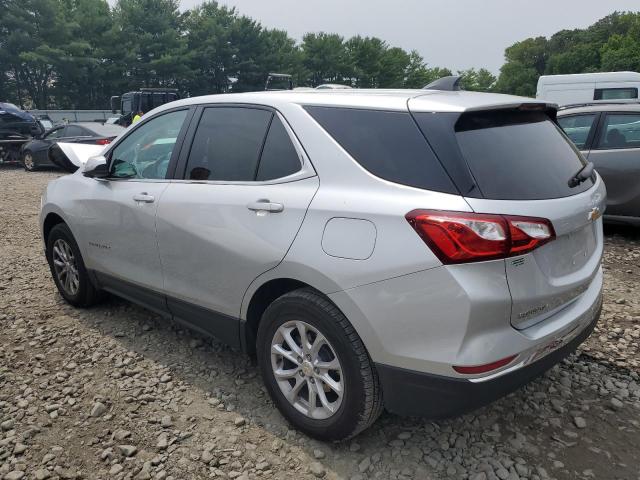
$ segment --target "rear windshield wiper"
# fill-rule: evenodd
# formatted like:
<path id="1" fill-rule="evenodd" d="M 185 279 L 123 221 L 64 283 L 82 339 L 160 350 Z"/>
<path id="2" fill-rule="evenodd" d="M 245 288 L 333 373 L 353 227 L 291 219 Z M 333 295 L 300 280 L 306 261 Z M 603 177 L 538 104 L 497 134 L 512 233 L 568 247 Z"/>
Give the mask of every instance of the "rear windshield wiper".
<path id="1" fill-rule="evenodd" d="M 594 165 L 592 162 L 588 162 L 585 166 L 578 171 L 573 177 L 569 179 L 568 184 L 569 188 L 573 188 L 576 187 L 585 181 L 592 177 L 594 169 Z"/>

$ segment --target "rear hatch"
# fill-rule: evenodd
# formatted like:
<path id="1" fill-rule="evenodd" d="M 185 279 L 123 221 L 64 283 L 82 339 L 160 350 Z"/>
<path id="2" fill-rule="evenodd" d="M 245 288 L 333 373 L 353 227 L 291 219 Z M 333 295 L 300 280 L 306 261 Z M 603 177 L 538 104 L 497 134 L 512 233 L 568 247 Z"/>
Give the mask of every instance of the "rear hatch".
<path id="1" fill-rule="evenodd" d="M 555 123 L 555 111 L 544 106 L 528 104 L 518 107 L 467 112 L 420 112 L 409 106 L 418 124 L 456 185 L 475 213 L 549 219 L 556 238 L 525 255 L 511 256 L 505 260 L 506 276 L 512 298 L 511 324 L 518 329 L 524 329 L 542 321 L 575 301 L 587 288 L 598 271 L 603 247 L 601 220 L 606 195 L 603 182 L 595 176 L 573 187 L 569 187 L 569 180 L 586 165 L 586 161 Z"/>

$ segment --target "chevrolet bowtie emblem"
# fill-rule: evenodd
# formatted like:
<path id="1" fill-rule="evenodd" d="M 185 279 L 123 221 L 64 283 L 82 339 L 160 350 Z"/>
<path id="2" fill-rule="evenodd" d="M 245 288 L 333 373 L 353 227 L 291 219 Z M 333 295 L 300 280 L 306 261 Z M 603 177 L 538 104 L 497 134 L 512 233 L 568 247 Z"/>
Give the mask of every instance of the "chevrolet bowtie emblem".
<path id="1" fill-rule="evenodd" d="M 598 207 L 595 207 L 589 212 L 588 216 L 589 220 L 594 221 L 595 221 L 601 217 L 603 215 Z"/>

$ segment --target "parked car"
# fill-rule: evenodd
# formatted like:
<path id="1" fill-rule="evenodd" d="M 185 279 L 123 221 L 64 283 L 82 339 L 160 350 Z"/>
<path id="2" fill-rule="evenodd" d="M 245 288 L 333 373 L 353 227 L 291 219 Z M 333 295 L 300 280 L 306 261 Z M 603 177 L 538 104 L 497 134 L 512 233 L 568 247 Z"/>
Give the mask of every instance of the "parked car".
<path id="1" fill-rule="evenodd" d="M 61 295 L 71 304 L 82 308 L 98 302 L 103 291 L 119 295 L 256 356 L 266 387 L 276 406 L 295 427 L 318 439 L 336 440 L 352 437 L 373 423 L 384 407 L 397 414 L 442 417 L 467 411 L 518 388 L 574 351 L 594 328 L 601 310 L 603 233 L 600 215 L 606 200 L 604 183 L 556 125 L 556 107 L 524 98 L 480 93 L 425 90 L 355 91 L 262 92 L 187 98 L 155 109 L 97 156 L 84 159 L 75 173 L 50 182 L 42 199 L 41 228 L 52 276 Z"/>
<path id="2" fill-rule="evenodd" d="M 593 164 L 607 186 L 608 197 L 605 220 L 621 223 L 640 225 L 640 104 L 598 104 L 564 109 L 559 112 L 558 121 L 565 132 L 581 151 L 584 156 Z"/>
<path id="3" fill-rule="evenodd" d="M 536 98 L 546 101 L 554 102 L 562 106 L 581 104 L 592 102 L 609 102 L 613 101 L 635 103 L 639 102 L 640 73 L 634 72 L 600 72 L 595 73 L 541 76 L 538 81 Z"/>
<path id="4" fill-rule="evenodd" d="M 19 163 L 21 156 L 21 149 L 24 144 L 28 142 L 35 136 L 42 134 L 44 130 L 42 126 L 34 116 L 22 110 L 13 104 L 5 102 L 0 102 L 0 164 L 9 163 Z"/>
<path id="5" fill-rule="evenodd" d="M 50 160 L 48 155 L 49 149 L 53 144 L 60 142 L 106 145 L 126 129 L 118 125 L 87 122 L 85 123 L 73 123 L 67 124 L 50 129 L 42 135 L 35 138 L 22 146 L 21 155 L 24 167 L 26 171 L 33 171 L 43 166 L 56 166 Z"/>

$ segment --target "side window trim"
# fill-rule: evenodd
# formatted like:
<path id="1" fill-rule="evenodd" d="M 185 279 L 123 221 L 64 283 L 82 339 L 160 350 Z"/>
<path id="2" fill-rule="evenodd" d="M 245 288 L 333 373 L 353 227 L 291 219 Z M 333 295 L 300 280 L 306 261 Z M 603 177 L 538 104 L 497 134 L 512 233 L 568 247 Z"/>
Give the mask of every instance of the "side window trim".
<path id="1" fill-rule="evenodd" d="M 177 161 L 172 182 L 185 183 L 203 183 L 217 185 L 266 185 L 287 183 L 316 176 L 317 174 L 304 147 L 300 141 L 284 115 L 274 107 L 260 104 L 220 102 L 196 105 L 193 114 L 188 130 L 185 135 L 180 151 L 180 155 Z M 229 181 L 207 180 L 192 180 L 186 178 L 188 160 L 198 125 L 206 108 L 226 108 L 224 107 L 252 108 L 266 110 L 278 116 L 284 126 L 291 141 L 299 155 L 301 162 L 301 170 L 289 176 L 267 181 Z M 261 157 L 269 130 L 268 128 L 261 148 L 260 157 Z"/>
<path id="2" fill-rule="evenodd" d="M 606 125 L 607 117 L 614 115 L 627 116 L 638 116 L 640 112 L 620 111 L 608 111 L 604 112 L 601 112 L 601 116 L 599 121 L 597 130 L 594 135 L 593 142 L 592 150 L 602 151 L 619 150 L 629 149 L 630 150 L 638 150 L 638 147 L 616 148 L 603 147 L 602 145 L 603 135 L 606 130 Z"/>
<path id="3" fill-rule="evenodd" d="M 125 140 L 132 134 L 138 130 L 141 126 L 161 116 L 179 111 L 187 110 L 187 114 L 177 138 L 171 157 L 165 178 L 163 179 L 117 178 L 107 177 L 108 180 L 115 181 L 157 182 L 163 182 L 168 181 L 173 178 L 173 174 L 175 171 L 175 165 L 178 158 L 178 154 L 181 149 L 184 138 L 194 113 L 195 107 L 189 106 L 178 107 L 162 111 L 137 123 L 134 128 L 129 131 L 115 143 L 111 144 L 109 149 L 106 153 L 107 165 L 108 170 L 111 171 L 112 163 L 112 155 L 114 150 Z"/>

